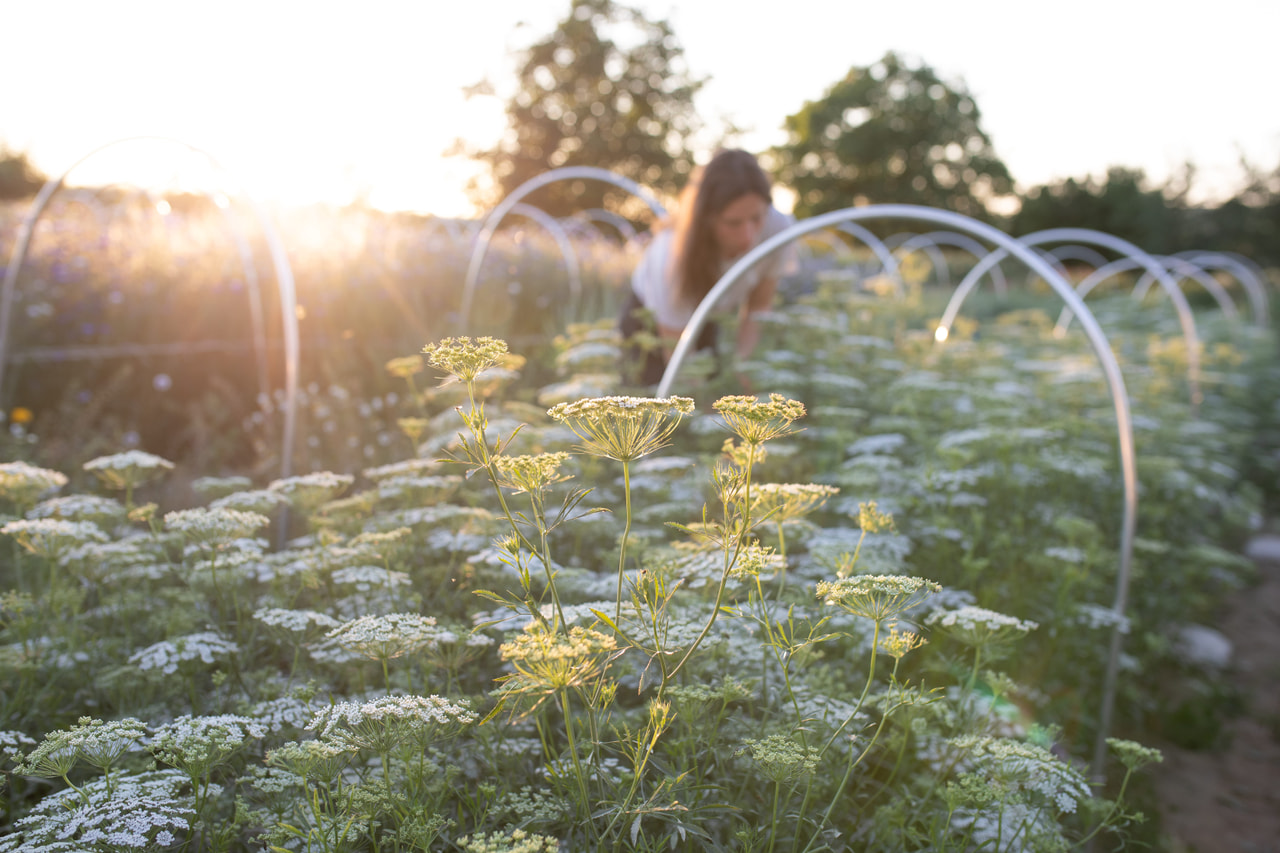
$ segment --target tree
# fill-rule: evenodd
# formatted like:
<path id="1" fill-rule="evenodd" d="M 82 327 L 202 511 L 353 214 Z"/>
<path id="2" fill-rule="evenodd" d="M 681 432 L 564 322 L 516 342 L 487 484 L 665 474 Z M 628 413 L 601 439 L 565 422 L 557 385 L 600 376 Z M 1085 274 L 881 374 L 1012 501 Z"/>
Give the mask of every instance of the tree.
<path id="1" fill-rule="evenodd" d="M 34 196 L 47 180 L 31 163 L 26 153 L 17 153 L 0 143 L 0 199 L 18 199 Z"/>
<path id="2" fill-rule="evenodd" d="M 692 98 L 704 81 L 691 77 L 683 61 L 683 50 L 666 21 L 648 21 L 639 10 L 608 0 L 573 0 L 568 14 L 550 35 L 524 50 L 518 74 L 519 90 L 507 103 L 509 130 L 492 150 L 467 152 L 489 164 L 493 187 L 489 192 L 473 183 L 471 197 L 482 206 L 491 206 L 529 179 L 559 166 L 591 166 L 609 169 L 659 192 L 674 193 L 694 164 L 687 141 L 699 126 Z M 570 184 L 555 184 L 532 195 L 529 201 L 556 216 L 587 208 L 606 206 L 619 209 L 626 194 L 595 181 Z"/>
<path id="3" fill-rule="evenodd" d="M 1109 167 L 1105 182 L 1089 177 L 1080 180 L 1071 178 L 1051 184 L 1031 188 L 1024 194 L 1019 211 L 1011 218 L 1010 227 L 1015 236 L 1051 228 L 1075 227 L 1099 230 L 1129 241 L 1150 252 L 1169 253 L 1187 247 L 1182 231 L 1185 220 L 1186 199 L 1194 171 L 1188 163 L 1181 186 L 1176 185 L 1172 180 L 1163 187 L 1150 189 L 1143 170 L 1120 167 Z"/>
<path id="4" fill-rule="evenodd" d="M 892 51 L 870 67 L 854 67 L 819 100 L 806 102 L 801 110 L 785 119 L 788 143 L 772 150 L 774 177 L 797 192 L 796 215 L 805 216 L 865 203 L 910 203 L 947 208 L 970 216 L 985 216 L 987 201 L 1012 192 L 1013 181 L 981 126 L 979 109 L 963 84 L 943 82 L 928 65 L 909 66 Z"/>

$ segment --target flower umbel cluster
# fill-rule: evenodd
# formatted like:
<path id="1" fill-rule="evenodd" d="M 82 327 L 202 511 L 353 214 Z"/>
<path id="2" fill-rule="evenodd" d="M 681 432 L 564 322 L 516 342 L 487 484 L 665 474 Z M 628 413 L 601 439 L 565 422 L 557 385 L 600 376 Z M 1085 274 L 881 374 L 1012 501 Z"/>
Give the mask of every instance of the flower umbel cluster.
<path id="1" fill-rule="evenodd" d="M 559 469 L 571 456 L 566 452 L 552 452 L 534 455 L 508 456 L 499 456 L 493 459 L 499 475 L 498 479 L 499 485 L 516 490 L 517 494 L 523 492 L 537 494 L 551 484 L 568 479 L 568 475 L 561 474 Z"/>
<path id="2" fill-rule="evenodd" d="M 508 832 L 495 832 L 491 834 L 480 833 L 474 836 L 462 836 L 456 842 L 465 853 L 552 853 L 559 850 L 559 842 L 552 837 L 528 833 L 520 828 Z"/>
<path id="3" fill-rule="evenodd" d="M 165 674 L 175 674 L 183 663 L 198 661 L 208 664 L 214 663 L 216 658 L 235 654 L 240 650 L 236 644 L 212 632 L 201 632 L 159 642 L 147 647 L 131 656 L 128 660 L 142 670 L 158 669 Z"/>
<path id="4" fill-rule="evenodd" d="M 354 476 L 323 471 L 275 480 L 269 484 L 268 489 L 284 495 L 295 508 L 304 513 L 312 512 L 328 501 L 332 500 L 354 483 Z"/>
<path id="5" fill-rule="evenodd" d="M 11 521 L 0 528 L 0 534 L 12 535 L 25 550 L 47 559 L 55 559 L 67 550 L 91 542 L 107 542 L 107 537 L 95 524 L 85 521 L 67 521 L 51 518 Z"/>
<path id="6" fill-rule="evenodd" d="M 830 497 L 838 493 L 840 488 L 828 485 L 806 484 L 782 484 L 762 483 L 752 485 L 751 494 L 753 504 L 752 513 L 753 517 L 766 517 L 775 524 L 781 524 L 797 520 L 822 507 Z"/>
<path id="7" fill-rule="evenodd" d="M 434 643 L 439 632 L 434 618 L 408 613 L 394 613 L 381 616 L 364 616 L 343 624 L 325 635 L 344 648 L 374 660 L 389 660 L 421 649 Z"/>
<path id="8" fill-rule="evenodd" d="M 695 405 L 691 398 L 678 397 L 662 398 L 644 398 L 615 396 L 584 399 L 575 402 L 558 404 L 548 411 L 549 416 L 564 423 L 583 441 L 582 450 L 591 455 L 627 462 L 641 458 L 665 446 L 682 417 L 692 413 Z"/>
<path id="9" fill-rule="evenodd" d="M 251 740 L 265 737 L 269 733 L 266 724 L 243 716 L 225 714 L 221 715 L 192 717 L 186 714 L 159 728 L 150 747 L 159 761 L 179 768 L 193 778 L 203 777 Z"/>
<path id="10" fill-rule="evenodd" d="M 129 490 L 158 476 L 165 471 L 174 469 L 174 463 L 153 454 L 137 450 L 131 450 L 120 453 L 96 458 L 85 463 L 83 469 L 92 472 L 108 487 L 120 490 Z"/>
<path id="11" fill-rule="evenodd" d="M 0 496 L 21 507 L 27 507 L 34 503 L 45 494 L 65 486 L 69 480 L 65 475 L 57 471 L 37 467 L 20 461 L 0 463 Z"/>
<path id="12" fill-rule="evenodd" d="M 549 631 L 537 623 L 499 647 L 501 657 L 512 665 L 516 672 L 505 679 L 502 689 L 504 693 L 545 694 L 584 684 L 600 673 L 616 652 L 617 642 L 614 637 L 580 626 L 573 626 L 567 634 Z"/>
<path id="13" fill-rule="evenodd" d="M 782 784 L 805 778 L 814 772 L 818 763 L 818 754 L 795 742 L 793 738 L 783 735 L 771 735 L 763 739 L 749 739 L 745 741 L 752 758 L 759 764 L 766 777 L 776 783 Z"/>
<path id="14" fill-rule="evenodd" d="M 1024 635 L 1040 626 L 1034 621 L 1020 619 L 976 606 L 970 605 L 951 610 L 934 610 L 926 619 L 926 624 L 943 627 L 960 642 L 970 646 L 979 647 Z"/>
<path id="15" fill-rule="evenodd" d="M 225 508 L 196 508 L 167 513 L 163 518 L 168 529 L 182 533 L 185 538 L 198 544 L 219 544 L 254 535 L 257 530 L 269 524 L 269 519 L 262 514 Z"/>
<path id="16" fill-rule="evenodd" d="M 751 396 L 726 396 L 716 401 L 712 406 L 721 416 L 729 429 L 749 445 L 757 445 L 794 432 L 793 422 L 806 414 L 804 404 L 775 393 L 765 402 Z"/>
<path id="17" fill-rule="evenodd" d="M 508 351 L 507 342 L 490 337 L 479 337 L 473 340 L 469 337 L 448 337 L 435 344 L 424 346 L 423 351 L 431 365 L 450 374 L 463 382 L 472 383 L 480 372 L 499 363 Z"/>
<path id="18" fill-rule="evenodd" d="M 317 733 L 321 739 L 359 749 L 366 748 L 381 751 L 394 746 L 407 736 L 425 743 L 455 734 L 464 726 L 478 719 L 465 700 L 454 702 L 436 695 L 426 696 L 387 696 L 365 702 L 341 702 L 317 712 L 306 728 Z"/>
<path id="19" fill-rule="evenodd" d="M 832 582 L 820 581 L 815 592 L 826 604 L 839 606 L 850 614 L 863 617 L 877 622 L 894 617 L 918 604 L 929 595 L 941 591 L 941 586 L 935 582 L 918 577 L 894 575 L 857 575 Z"/>

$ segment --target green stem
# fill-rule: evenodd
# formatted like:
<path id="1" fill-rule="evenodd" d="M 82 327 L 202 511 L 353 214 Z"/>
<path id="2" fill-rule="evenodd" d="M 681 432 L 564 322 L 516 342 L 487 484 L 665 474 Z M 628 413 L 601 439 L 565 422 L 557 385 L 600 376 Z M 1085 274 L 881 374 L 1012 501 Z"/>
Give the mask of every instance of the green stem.
<path id="1" fill-rule="evenodd" d="M 632 522 L 632 508 L 629 469 L 629 463 L 626 459 L 622 461 L 623 471 L 626 521 L 620 546 L 617 585 L 615 615 L 615 624 L 620 624 L 621 618 L 622 589 L 627 545 Z"/>
<path id="2" fill-rule="evenodd" d="M 581 765 L 577 751 L 567 689 L 562 689 L 559 696 L 562 713 L 564 717 L 568 746 L 577 781 L 583 809 L 593 836 L 596 836 L 596 830 L 591 818 L 590 798 L 587 789 L 585 775 Z"/>

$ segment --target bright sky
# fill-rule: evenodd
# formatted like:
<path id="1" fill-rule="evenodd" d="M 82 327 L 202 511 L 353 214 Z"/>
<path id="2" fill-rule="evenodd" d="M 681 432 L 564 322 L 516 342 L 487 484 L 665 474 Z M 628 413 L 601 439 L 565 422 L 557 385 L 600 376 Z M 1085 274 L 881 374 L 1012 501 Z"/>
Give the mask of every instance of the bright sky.
<path id="1" fill-rule="evenodd" d="M 29 153 L 40 170 L 55 176 L 100 144 L 143 133 L 177 138 L 212 154 L 247 190 L 266 201 L 346 203 L 363 194 L 379 207 L 456 215 L 473 213 L 462 189 L 475 164 L 441 156 L 457 136 L 488 147 L 505 128 L 500 98 L 463 99 L 461 88 L 487 77 L 503 96 L 514 89 L 514 52 L 551 30 L 568 9 L 569 0 L 371 0 L 358 4 L 289 0 L 42 0 L 7 4 L 1 19 L 9 35 L 0 54 L 0 79 L 6 80 L 0 142 Z M 1274 0 L 1216 0 L 1211 4 L 1116 0 L 1081 0 L 1069 5 L 1007 0 L 885 2 L 862 0 L 787 0 L 760 14 L 712 0 L 632 0 L 651 17 L 669 17 L 694 74 L 712 77 L 697 101 L 706 120 L 728 117 L 751 131 L 739 144 L 755 151 L 783 141 L 782 121 L 857 65 L 871 64 L 890 49 L 928 62 L 947 79 L 962 79 L 974 95 L 996 148 L 1022 188 L 1067 176 L 1102 175 L 1109 164 L 1139 167 L 1160 183 L 1189 158 L 1198 165 L 1198 199 L 1222 199 L 1240 186 L 1240 153 L 1269 172 L 1280 163 L 1280 70 L 1265 40 L 1280 29 L 1280 4 Z M 161 147 L 115 148 L 76 168 L 70 183 L 190 181 L 199 162 Z"/>

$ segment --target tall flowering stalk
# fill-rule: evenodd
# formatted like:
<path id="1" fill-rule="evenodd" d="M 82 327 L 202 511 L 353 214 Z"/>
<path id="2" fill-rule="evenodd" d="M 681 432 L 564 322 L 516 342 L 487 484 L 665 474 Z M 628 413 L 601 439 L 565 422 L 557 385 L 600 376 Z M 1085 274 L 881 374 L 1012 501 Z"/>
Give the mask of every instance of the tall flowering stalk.
<path id="1" fill-rule="evenodd" d="M 685 528 L 687 532 L 714 539 L 725 555 L 714 604 L 707 622 L 676 665 L 668 672 L 664 672 L 664 687 L 684 667 L 712 629 L 721 610 L 727 583 L 746 547 L 752 526 L 752 474 L 754 466 L 764 456 L 764 443 L 793 433 L 798 429 L 793 422 L 806 414 L 803 403 L 773 393 L 766 402 L 750 396 L 725 396 L 712 405 L 741 443 L 741 447 L 729 445 L 727 459 L 718 463 L 713 476 L 723 508 L 722 521 L 718 530 L 710 530 L 705 523 L 699 531 Z"/>
<path id="2" fill-rule="evenodd" d="M 632 522 L 630 464 L 666 446 L 682 417 L 692 413 L 695 404 L 691 398 L 678 397 L 662 398 L 603 397 L 558 404 L 547 412 L 551 417 L 562 422 L 582 440 L 581 450 L 590 455 L 612 459 L 622 462 L 626 518 L 619 556 L 615 616 L 615 624 L 621 620 L 622 590 L 626 552 Z"/>
<path id="3" fill-rule="evenodd" d="M 512 483 L 513 468 L 509 464 L 505 475 L 499 463 L 505 448 L 514 437 L 514 433 L 504 443 L 500 438 L 491 449 L 486 432 L 488 424 L 484 409 L 483 396 L 477 392 L 476 379 L 484 371 L 502 362 L 509 350 L 505 341 L 489 337 L 451 337 L 426 346 L 423 350 L 432 366 L 447 373 L 465 385 L 469 405 L 465 411 L 461 406 L 456 409 L 470 433 L 470 437 L 460 435 L 462 449 L 459 461 L 476 470 L 482 469 L 486 472 L 512 532 L 504 547 L 514 555 L 524 591 L 524 605 L 537 622 L 546 624 L 547 620 L 533 597 L 528 569 L 518 556 L 522 548 L 531 553 L 540 553 L 547 582 L 556 606 L 556 617 L 561 630 L 567 630 L 555 586 L 552 565 L 545 549 L 533 544 L 518 524 L 503 492 L 503 482 Z M 522 467 L 515 475 L 536 473 L 540 465 L 532 464 L 529 471 Z"/>

